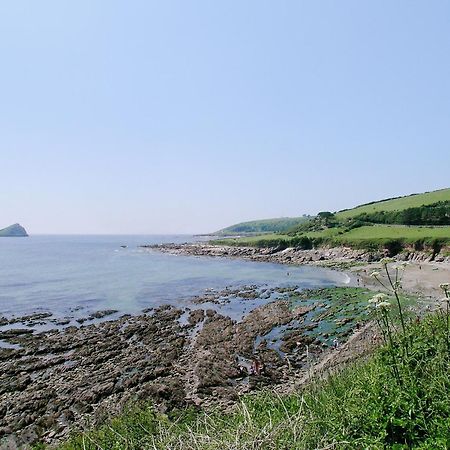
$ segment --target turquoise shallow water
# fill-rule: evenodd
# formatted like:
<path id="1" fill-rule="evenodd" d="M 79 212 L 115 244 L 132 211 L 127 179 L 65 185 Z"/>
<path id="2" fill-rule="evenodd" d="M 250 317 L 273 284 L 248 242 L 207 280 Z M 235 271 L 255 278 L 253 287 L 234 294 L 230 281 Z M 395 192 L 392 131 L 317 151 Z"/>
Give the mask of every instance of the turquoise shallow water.
<path id="1" fill-rule="evenodd" d="M 307 288 L 346 284 L 348 280 L 344 274 L 317 267 L 296 267 L 223 258 L 202 258 L 187 256 L 175 256 L 138 248 L 143 244 L 193 241 L 193 236 L 32 236 L 28 238 L 0 238 L 0 317 L 20 316 L 40 311 L 50 311 L 57 317 L 80 317 L 99 310 L 116 309 L 120 314 L 127 313 L 136 314 L 147 308 L 167 304 L 171 304 L 183 307 L 192 307 L 192 296 L 203 294 L 209 289 L 221 290 L 227 287 L 236 287 L 253 284 L 270 287 L 296 285 Z M 230 316 L 239 316 L 261 303 L 261 299 L 252 301 L 230 303 L 221 307 Z"/>

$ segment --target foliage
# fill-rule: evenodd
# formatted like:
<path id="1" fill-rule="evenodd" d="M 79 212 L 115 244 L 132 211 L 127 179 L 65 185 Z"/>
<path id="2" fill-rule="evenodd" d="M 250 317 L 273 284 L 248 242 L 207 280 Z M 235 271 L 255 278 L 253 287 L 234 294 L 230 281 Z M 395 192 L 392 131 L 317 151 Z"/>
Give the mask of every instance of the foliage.
<path id="1" fill-rule="evenodd" d="M 308 220 L 309 216 L 305 216 L 301 217 L 268 219 L 252 221 L 240 223 L 231 226 L 214 233 L 214 235 L 225 236 L 254 233 L 281 233 Z"/>
<path id="2" fill-rule="evenodd" d="M 222 240 L 212 242 L 224 245 L 267 247 L 282 249 L 289 247 L 308 249 L 323 246 L 344 246 L 372 250 L 385 250 L 392 256 L 411 245 L 416 250 L 430 250 L 434 254 L 450 243 L 450 188 L 431 192 L 374 202 L 349 210 L 334 213 L 327 211 L 320 212 L 314 217 L 302 217 L 302 222 L 286 228 L 288 222 L 283 222 L 283 231 L 262 235 Z M 250 228 L 233 228 L 233 234 L 237 229 L 243 231 L 254 231 L 253 224 L 260 224 L 265 221 L 249 222 Z M 232 231 L 232 227 L 224 230 Z M 264 231 L 269 228 L 260 227 Z M 418 226 L 419 223 L 428 226 Z M 272 225 L 270 229 L 275 230 Z"/>
<path id="3" fill-rule="evenodd" d="M 394 198 L 368 203 L 351 209 L 339 211 L 335 216 L 340 220 L 342 220 L 357 216 L 364 213 L 369 214 L 380 211 L 398 211 L 410 208 L 414 208 L 437 203 L 438 202 L 443 202 L 450 201 L 450 188 L 449 188 L 439 190 L 420 194 L 414 194 L 407 196 Z"/>
<path id="4" fill-rule="evenodd" d="M 302 249 L 316 248 L 322 246 L 348 246 L 354 248 L 373 250 L 386 250 L 391 257 L 408 245 L 417 250 L 429 249 L 431 253 L 437 253 L 443 247 L 450 244 L 450 227 L 391 226 L 387 225 L 364 225 L 354 228 L 345 228 L 341 227 L 327 228 L 315 231 L 306 231 L 300 234 L 289 235 L 285 234 L 273 234 L 261 236 L 216 240 L 211 243 L 223 245 L 262 247 L 271 247 L 279 250 L 290 247 L 294 247 Z"/>
<path id="5" fill-rule="evenodd" d="M 425 205 L 420 207 L 410 208 L 398 211 L 379 211 L 371 213 L 363 213 L 352 218 L 351 221 L 356 221 L 383 224 L 423 225 L 450 225 L 450 201 L 446 201 L 444 202 L 440 202 L 430 205 Z"/>

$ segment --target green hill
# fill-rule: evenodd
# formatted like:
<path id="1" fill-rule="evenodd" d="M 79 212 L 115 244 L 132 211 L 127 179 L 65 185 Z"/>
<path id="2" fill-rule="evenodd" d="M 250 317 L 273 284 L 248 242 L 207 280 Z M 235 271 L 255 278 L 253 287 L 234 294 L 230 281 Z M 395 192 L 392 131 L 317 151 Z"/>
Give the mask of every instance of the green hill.
<path id="1" fill-rule="evenodd" d="M 434 204 L 440 202 L 450 201 L 450 188 L 446 188 L 439 190 L 420 194 L 416 194 L 373 202 L 361 205 L 354 208 L 340 211 L 336 213 L 336 218 L 341 219 L 346 219 L 357 216 L 364 213 L 368 214 L 381 211 L 399 211 L 411 208 L 421 207 L 421 206 Z"/>
<path id="2" fill-rule="evenodd" d="M 340 211 L 334 214 L 329 212 L 322 212 L 289 228 L 252 236 L 216 241 L 221 244 L 262 247 L 284 247 L 311 248 L 323 246 L 338 246 L 342 245 L 360 248 L 375 249 L 388 249 L 393 252 L 406 247 L 413 247 L 417 250 L 428 248 L 434 252 L 450 244 L 450 188 L 435 191 L 383 200 L 359 206 L 352 209 Z"/>
<path id="3" fill-rule="evenodd" d="M 308 220 L 310 216 L 302 216 L 304 217 L 284 218 L 277 218 L 244 222 L 236 224 L 213 233 L 213 235 L 223 236 L 240 235 L 265 234 L 268 233 L 281 233 Z"/>
<path id="4" fill-rule="evenodd" d="M 21 225 L 16 223 L 3 229 L 0 229 L 0 237 L 24 237 L 28 236 L 27 232 L 26 231 Z"/>

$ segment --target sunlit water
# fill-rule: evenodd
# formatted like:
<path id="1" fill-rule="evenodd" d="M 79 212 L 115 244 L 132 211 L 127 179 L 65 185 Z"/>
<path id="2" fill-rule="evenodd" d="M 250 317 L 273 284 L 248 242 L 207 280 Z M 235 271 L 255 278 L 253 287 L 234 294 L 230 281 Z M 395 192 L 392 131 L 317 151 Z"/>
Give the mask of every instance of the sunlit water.
<path id="1" fill-rule="evenodd" d="M 114 309 L 119 311 L 118 315 L 126 313 L 136 314 L 147 308 L 168 304 L 184 307 L 193 307 L 191 300 L 194 296 L 203 294 L 209 289 L 221 290 L 227 287 L 235 287 L 254 284 L 268 287 L 296 285 L 306 288 L 347 284 L 348 279 L 345 275 L 327 269 L 306 266 L 296 267 L 234 259 L 181 256 L 175 256 L 138 248 L 142 244 L 192 241 L 192 236 L 32 236 L 28 238 L 0 238 L 0 316 L 10 317 L 27 315 L 39 311 L 50 311 L 57 317 L 82 317 L 99 310 Z M 262 300 L 256 299 L 243 302 L 232 302 L 220 308 L 230 316 L 238 316 L 261 304 Z M 217 305 L 208 305 L 217 309 Z"/>

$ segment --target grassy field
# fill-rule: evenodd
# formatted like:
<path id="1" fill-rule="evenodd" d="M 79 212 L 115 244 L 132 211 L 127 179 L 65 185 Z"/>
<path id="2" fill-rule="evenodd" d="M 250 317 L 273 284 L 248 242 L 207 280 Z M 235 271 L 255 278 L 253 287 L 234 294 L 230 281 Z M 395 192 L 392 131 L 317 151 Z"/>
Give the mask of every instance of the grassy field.
<path id="1" fill-rule="evenodd" d="M 276 240 L 287 240 L 291 239 L 291 236 L 280 234 L 271 233 L 269 234 L 232 238 L 214 240 L 210 242 L 218 245 L 225 245 L 248 246 L 255 246 L 260 243 L 269 242 Z"/>
<path id="2" fill-rule="evenodd" d="M 390 211 L 401 210 L 409 208 L 432 204 L 442 201 L 450 201 L 450 188 L 440 190 L 427 193 L 412 195 L 395 199 L 377 202 L 371 203 L 373 204 L 364 205 L 351 209 L 338 212 L 335 216 L 339 219 L 345 219 L 356 216 L 363 213 L 371 213 L 379 211 Z"/>
<path id="3" fill-rule="evenodd" d="M 448 245 L 450 241 L 450 226 L 423 226 L 379 225 L 369 226 L 368 222 L 354 223 L 348 220 L 363 213 L 371 213 L 379 211 L 396 211 L 450 200 L 450 188 L 372 203 L 336 213 L 331 220 L 335 223 L 320 222 L 321 216 L 312 219 L 305 223 L 306 217 L 301 218 L 301 223 L 286 229 L 290 222 L 280 222 L 288 219 L 277 219 L 244 223 L 222 230 L 224 232 L 228 230 L 232 234 L 240 230 L 249 232 L 256 232 L 256 230 L 265 230 L 265 234 L 256 235 L 211 241 L 216 244 L 242 246 L 267 247 L 284 247 L 295 246 L 299 248 L 308 248 L 326 245 L 345 245 L 372 249 L 381 248 L 390 240 L 398 240 L 403 245 L 416 244 L 418 249 L 432 245 L 434 240 L 438 239 L 441 244 Z M 274 232 L 266 232 L 266 225 L 271 227 Z M 279 231 L 272 228 L 279 226 L 285 231 Z M 307 238 L 311 242 L 304 242 Z"/>
<path id="4" fill-rule="evenodd" d="M 365 226 L 356 228 L 336 237 L 339 240 L 343 239 L 347 241 L 352 241 L 370 239 L 404 239 L 407 241 L 414 241 L 420 239 L 442 239 L 442 238 L 450 240 L 450 227 L 430 227 L 414 226 L 376 225 L 374 226 Z"/>
<path id="5" fill-rule="evenodd" d="M 60 446 L 61 450 L 134 449 L 209 450 L 267 450 L 274 449 L 295 450 L 320 448 L 337 449 L 378 449 L 387 448 L 450 449 L 450 364 L 448 315 L 437 314 L 408 326 L 406 335 L 397 334 L 366 361 L 356 363 L 322 381 L 318 379 L 308 386 L 289 395 L 279 395 L 269 391 L 245 397 L 228 413 L 218 410 L 203 411 L 191 409 L 172 413 L 168 415 L 156 413 L 151 406 L 135 407 L 125 414 L 90 432 L 75 435 L 66 443 Z"/>
<path id="6" fill-rule="evenodd" d="M 280 218 L 260 220 L 239 223 L 213 233 L 215 235 L 221 236 L 239 235 L 251 233 L 281 233 L 304 222 L 309 219 L 306 217 L 294 217 L 292 218 Z"/>
<path id="7" fill-rule="evenodd" d="M 392 240 L 398 240 L 406 244 L 412 244 L 421 241 L 429 245 L 434 240 L 438 240 L 445 244 L 450 244 L 450 227 L 399 226 L 393 225 L 376 225 L 372 226 L 364 226 L 347 231 L 339 227 L 316 231 L 306 232 L 301 235 L 293 236 L 279 234 L 227 239 L 212 242 L 223 245 L 248 246 L 264 247 L 267 246 L 281 246 L 288 247 L 295 244 L 295 239 L 301 236 L 307 237 L 311 239 L 314 245 L 343 245 L 352 246 L 360 248 L 373 248 L 378 246 L 382 246 L 385 242 Z"/>

